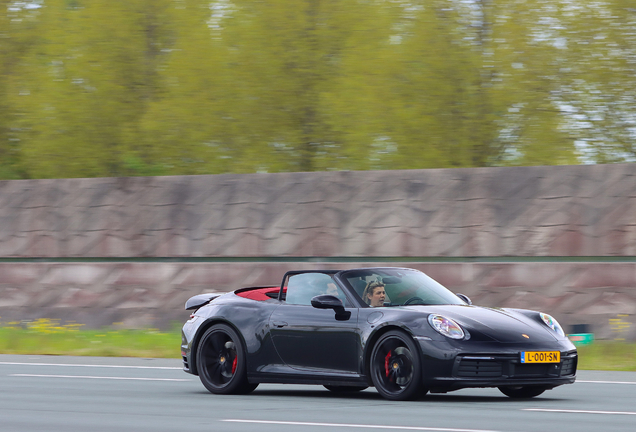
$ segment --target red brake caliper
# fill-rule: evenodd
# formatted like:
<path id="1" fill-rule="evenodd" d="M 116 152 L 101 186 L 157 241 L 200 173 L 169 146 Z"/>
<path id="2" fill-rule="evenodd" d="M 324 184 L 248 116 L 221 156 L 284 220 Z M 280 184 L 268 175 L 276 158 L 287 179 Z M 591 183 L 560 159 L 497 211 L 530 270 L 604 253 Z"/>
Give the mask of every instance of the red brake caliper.
<path id="1" fill-rule="evenodd" d="M 389 377 L 390 370 L 389 363 L 390 363 L 391 351 L 389 351 L 385 358 L 385 369 L 386 377 Z"/>
<path id="2" fill-rule="evenodd" d="M 237 358 L 236 355 L 233 361 L 232 368 L 232 374 L 234 374 L 237 366 Z"/>

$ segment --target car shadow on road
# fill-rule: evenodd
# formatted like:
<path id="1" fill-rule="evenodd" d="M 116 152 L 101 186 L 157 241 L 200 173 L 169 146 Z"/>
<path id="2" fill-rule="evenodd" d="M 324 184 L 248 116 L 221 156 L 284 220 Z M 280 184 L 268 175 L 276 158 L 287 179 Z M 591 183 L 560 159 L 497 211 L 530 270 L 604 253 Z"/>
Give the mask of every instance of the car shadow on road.
<path id="1" fill-rule="evenodd" d="M 256 389 L 250 396 L 257 397 L 268 396 L 297 398 L 295 397 L 311 398 L 334 399 L 365 400 L 386 400 L 378 393 L 372 389 L 368 389 L 360 392 L 342 393 L 337 393 L 321 389 L 312 390 L 302 389 Z M 412 402 L 441 403 L 447 403 L 451 402 L 464 403 L 474 403 L 478 402 L 497 403 L 511 403 L 526 402 L 532 400 L 544 402 L 563 401 L 563 398 L 553 398 L 542 396 L 525 399 L 514 399 L 501 394 L 501 396 L 486 395 L 480 396 L 475 395 L 447 394 L 436 394 L 427 394 Z"/>
<path id="2" fill-rule="evenodd" d="M 504 395 L 498 396 L 485 395 L 483 396 L 468 395 L 448 394 L 429 394 L 420 399 L 421 401 L 432 402 L 445 402 L 443 403 L 454 402 L 462 403 L 473 402 L 513 403 L 524 402 L 532 400 L 539 400 L 543 402 L 562 401 L 562 398 L 551 398 L 543 396 L 531 398 L 523 398 L 515 399 Z"/>

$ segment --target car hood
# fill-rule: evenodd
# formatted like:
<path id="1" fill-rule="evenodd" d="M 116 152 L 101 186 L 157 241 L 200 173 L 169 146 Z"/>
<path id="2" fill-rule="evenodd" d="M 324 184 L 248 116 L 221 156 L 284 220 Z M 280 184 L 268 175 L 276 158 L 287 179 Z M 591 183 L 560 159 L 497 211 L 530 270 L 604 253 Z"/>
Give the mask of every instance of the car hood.
<path id="1" fill-rule="evenodd" d="M 473 338 L 482 338 L 494 340 L 504 343 L 533 342 L 538 343 L 558 340 L 556 335 L 546 326 L 522 314 L 502 309 L 495 309 L 469 305 L 446 305 L 429 307 L 408 306 L 404 308 L 428 314 L 438 314 L 454 320 L 467 330 Z"/>

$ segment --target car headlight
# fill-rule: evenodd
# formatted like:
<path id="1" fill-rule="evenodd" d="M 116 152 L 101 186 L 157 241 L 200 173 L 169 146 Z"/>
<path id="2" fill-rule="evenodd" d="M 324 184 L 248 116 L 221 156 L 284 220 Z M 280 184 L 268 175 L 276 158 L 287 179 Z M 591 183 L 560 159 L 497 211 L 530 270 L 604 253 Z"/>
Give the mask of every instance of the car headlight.
<path id="1" fill-rule="evenodd" d="M 445 317 L 440 315 L 432 314 L 428 318 L 430 325 L 437 331 L 441 334 L 449 338 L 454 339 L 462 339 L 466 336 L 460 325 L 451 319 Z"/>
<path id="2" fill-rule="evenodd" d="M 540 313 L 540 316 L 543 322 L 556 333 L 563 337 L 565 336 L 565 334 L 562 328 L 555 318 L 549 315 L 544 313 Z"/>

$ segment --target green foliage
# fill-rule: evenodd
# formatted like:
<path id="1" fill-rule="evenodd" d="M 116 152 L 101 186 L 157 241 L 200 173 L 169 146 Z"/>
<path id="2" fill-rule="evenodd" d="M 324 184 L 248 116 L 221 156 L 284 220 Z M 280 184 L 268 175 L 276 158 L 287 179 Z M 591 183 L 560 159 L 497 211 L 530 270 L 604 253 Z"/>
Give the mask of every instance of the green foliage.
<path id="1" fill-rule="evenodd" d="M 38 31 L 46 35 L 24 60 L 23 69 L 27 73 L 21 84 L 27 90 L 19 105 L 20 110 L 26 113 L 20 123 L 21 154 L 32 177 L 97 176 L 117 176 L 135 174 L 131 168 L 140 165 L 124 163 L 131 158 L 143 159 L 145 150 L 138 145 L 138 123 L 155 91 L 157 71 L 161 50 L 169 36 L 169 23 L 165 12 L 166 2 L 157 1 L 113 2 L 104 0 L 87 3 L 49 0 L 42 9 Z"/>
<path id="2" fill-rule="evenodd" d="M 636 15 L 628 0 L 604 0 L 591 4 L 557 0 L 480 0 L 466 3 L 449 0 L 267 0 L 93 0 L 0 0 L 0 178 L 37 178 L 267 172 L 292 171 L 390 169 L 624 162 L 636 160 L 636 110 L 635 101 Z"/>
<path id="3" fill-rule="evenodd" d="M 162 332 L 150 329 L 142 330 L 115 330 L 111 329 L 93 330 L 82 330 L 80 325 L 60 325 L 57 321 L 41 319 L 33 322 L 22 324 L 10 324 L 0 328 L 0 353 L 7 354 L 69 355 L 96 356 L 141 357 L 166 358 L 180 358 L 180 331 Z"/>

